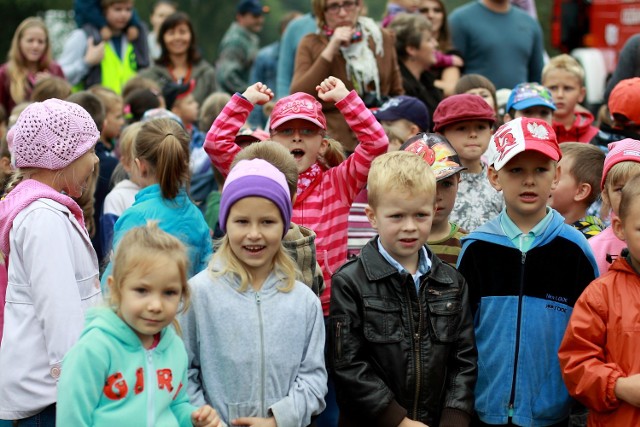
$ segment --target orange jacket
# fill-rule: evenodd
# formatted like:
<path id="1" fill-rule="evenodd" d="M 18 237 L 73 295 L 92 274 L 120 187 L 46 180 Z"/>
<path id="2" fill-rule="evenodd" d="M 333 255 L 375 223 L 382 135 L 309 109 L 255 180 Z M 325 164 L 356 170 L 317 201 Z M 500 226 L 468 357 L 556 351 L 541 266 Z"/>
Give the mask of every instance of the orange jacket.
<path id="1" fill-rule="evenodd" d="M 570 394 L 587 406 L 589 411 L 588 427 L 640 426 L 640 409 L 617 399 L 614 392 L 616 380 L 620 377 L 625 377 L 640 373 L 640 277 L 624 258 L 620 257 L 614 261 L 607 273 L 592 282 L 585 290 L 576 303 L 562 343 L 559 350 L 559 356 L 563 377 Z"/>

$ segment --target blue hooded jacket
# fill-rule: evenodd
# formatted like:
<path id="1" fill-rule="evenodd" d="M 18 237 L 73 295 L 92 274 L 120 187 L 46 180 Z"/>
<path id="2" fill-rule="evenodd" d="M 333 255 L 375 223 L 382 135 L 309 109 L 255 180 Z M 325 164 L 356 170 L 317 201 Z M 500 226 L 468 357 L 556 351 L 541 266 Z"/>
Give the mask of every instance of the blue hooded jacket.
<path id="1" fill-rule="evenodd" d="M 572 401 L 562 379 L 557 353 L 575 302 L 585 288 L 598 274 L 597 265 L 586 239 L 581 233 L 565 223 L 561 215 L 552 210 L 552 217 L 546 229 L 537 237 L 527 253 L 517 249 L 502 229 L 500 219 L 505 212 L 464 238 L 458 266 L 468 283 L 474 320 L 478 354 L 478 376 L 475 408 L 480 420 L 490 424 L 507 424 L 510 416 L 515 425 L 545 426 L 559 422 L 569 416 Z"/>

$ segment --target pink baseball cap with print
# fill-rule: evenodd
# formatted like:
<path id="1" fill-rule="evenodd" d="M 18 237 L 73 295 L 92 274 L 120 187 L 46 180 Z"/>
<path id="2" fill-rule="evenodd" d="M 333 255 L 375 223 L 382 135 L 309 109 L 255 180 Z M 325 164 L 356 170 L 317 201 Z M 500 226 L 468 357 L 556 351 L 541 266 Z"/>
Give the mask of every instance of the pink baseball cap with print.
<path id="1" fill-rule="evenodd" d="M 321 104 L 312 96 L 306 93 L 298 92 L 281 99 L 276 103 L 271 114 L 270 121 L 270 128 L 275 129 L 287 122 L 296 119 L 302 119 L 308 121 L 325 130 L 326 130 L 326 119 L 322 111 Z"/>
<path id="2" fill-rule="evenodd" d="M 524 117 L 520 117 L 503 124 L 495 133 L 491 138 L 487 153 L 488 162 L 498 171 L 511 160 L 515 156 L 525 151 L 537 151 L 556 161 L 560 160 L 562 154 L 554 131 L 549 124 L 542 120 Z"/>
<path id="3" fill-rule="evenodd" d="M 608 145 L 609 152 L 607 154 L 604 162 L 603 171 L 601 182 L 601 189 L 604 189 L 606 177 L 611 168 L 618 163 L 626 161 L 640 162 L 640 141 L 628 138 L 622 140 L 613 142 Z"/>

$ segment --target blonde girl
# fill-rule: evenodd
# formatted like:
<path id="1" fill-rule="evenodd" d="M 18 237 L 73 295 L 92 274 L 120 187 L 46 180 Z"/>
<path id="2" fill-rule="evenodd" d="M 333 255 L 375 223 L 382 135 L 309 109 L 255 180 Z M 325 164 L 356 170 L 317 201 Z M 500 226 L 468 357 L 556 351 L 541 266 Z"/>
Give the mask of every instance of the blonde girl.
<path id="1" fill-rule="evenodd" d="M 110 292 L 110 306 L 89 311 L 85 328 L 78 342 L 65 357 L 59 387 L 59 398 L 57 408 L 57 423 L 61 426 L 114 426 L 125 420 L 128 425 L 197 426 L 220 426 L 217 414 L 208 404 L 198 409 L 190 404 L 186 390 L 187 378 L 187 356 L 182 342 L 171 325 L 176 324 L 175 316 L 189 308 L 190 295 L 186 276 L 188 260 L 184 245 L 176 238 L 158 228 L 157 223 L 150 223 L 145 226 L 134 228 L 126 233 L 114 257 L 114 267 L 108 281 Z"/>
<path id="2" fill-rule="evenodd" d="M 14 420 L 14 425 L 54 426 L 58 378 L 63 357 L 80 336 L 87 308 L 101 302 L 97 259 L 84 223 L 82 210 L 72 198 L 81 197 L 98 162 L 94 149 L 99 133 L 91 116 L 81 106 L 52 98 L 44 102 L 31 104 L 21 113 L 7 137 L 17 168 L 7 187 L 8 194 L 0 201 L 0 249 L 8 267 L 8 281 L 0 286 L 1 296 L 5 297 L 3 334 L 0 349 L 0 420 Z"/>
<path id="3" fill-rule="evenodd" d="M 106 254 L 111 251 L 114 228 L 115 224 L 124 211 L 134 204 L 136 195 L 140 189 L 139 177 L 137 176 L 134 161 L 134 142 L 143 124 L 139 122 L 135 122 L 125 128 L 121 136 L 119 143 L 120 162 L 113 173 L 121 167 L 127 177 L 117 182 L 111 191 L 106 195 L 100 219 L 101 245 Z"/>
<path id="4" fill-rule="evenodd" d="M 343 115 L 359 142 L 353 154 L 343 161 L 344 155 L 338 142 L 327 137 L 327 122 L 320 103 L 312 95 L 298 92 L 279 100 L 275 105 L 270 117 L 270 138 L 283 145 L 295 159 L 299 173 L 297 195 L 293 208 L 293 222 L 313 230 L 316 234 L 317 261 L 322 268 L 326 287 L 321 296 L 324 313 L 328 315 L 331 276 L 347 259 L 347 227 L 350 205 L 365 185 L 370 165 L 374 158 L 387 151 L 388 140 L 384 130 L 356 92 L 347 90 L 343 82 L 336 77 L 329 77 L 316 86 L 317 96 L 325 102 L 332 102 Z M 242 95 L 235 94 L 217 118 L 208 132 L 204 146 L 214 166 L 224 174 L 228 173 L 229 167 L 240 148 L 234 142 L 236 133 L 245 122 L 254 105 L 269 102 L 273 97 L 273 93 L 265 84 L 257 83 L 248 88 Z"/>
<path id="5" fill-rule="evenodd" d="M 622 189 L 627 181 L 640 173 L 640 141 L 628 138 L 609 144 L 609 151 L 605 159 L 601 184 L 601 196 L 603 201 L 601 211 L 603 219 L 610 215 L 613 219 L 618 215 L 618 211 Z M 594 254 L 601 276 L 607 272 L 611 264 L 620 254 L 627 244 L 616 236 L 611 225 L 588 241 Z"/>
<path id="6" fill-rule="evenodd" d="M 220 209 L 220 224 L 225 234 L 208 268 L 190 280 L 193 306 L 180 320 L 189 359 L 189 396 L 195 405 L 210 404 L 218 410 L 223 422 L 231 425 L 285 427 L 301 427 L 309 425 L 312 417 L 323 411 L 327 379 L 324 360 L 325 333 L 320 303 L 311 289 L 295 280 L 296 266 L 281 243 L 290 225 L 292 210 L 290 193 L 285 176 L 271 164 L 262 159 L 240 160 L 229 174 L 223 188 Z"/>
<path id="7" fill-rule="evenodd" d="M 29 17 L 22 21 L 15 31 L 7 57 L 7 62 L 0 66 L 0 102 L 9 113 L 14 106 L 22 102 L 30 100 L 31 93 L 35 85 L 42 77 L 51 76 L 64 77 L 61 67 L 53 61 L 47 27 L 42 19 L 37 17 Z"/>
<path id="8" fill-rule="evenodd" d="M 149 121 L 143 124 L 135 138 L 134 149 L 134 168 L 141 190 L 137 193 L 134 204 L 121 215 L 114 227 L 113 246 L 116 250 L 120 240 L 129 229 L 146 224 L 147 220 L 157 220 L 161 229 L 179 238 L 188 247 L 189 261 L 188 278 L 206 268 L 212 251 L 212 243 L 209 229 L 201 213 L 189 198 L 186 189 L 189 178 L 189 137 L 184 129 L 173 119 L 162 118 Z M 107 274 L 101 279 L 104 286 Z"/>

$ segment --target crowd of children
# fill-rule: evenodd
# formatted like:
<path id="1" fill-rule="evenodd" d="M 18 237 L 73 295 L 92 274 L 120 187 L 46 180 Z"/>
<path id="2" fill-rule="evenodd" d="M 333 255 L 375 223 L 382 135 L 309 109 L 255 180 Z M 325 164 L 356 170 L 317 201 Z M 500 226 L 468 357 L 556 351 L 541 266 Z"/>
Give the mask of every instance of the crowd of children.
<path id="1" fill-rule="evenodd" d="M 557 427 L 640 425 L 640 365 L 635 359 L 640 311 L 640 78 L 624 79 L 612 90 L 606 109 L 609 121 L 599 123 L 585 107 L 585 74 L 580 64 L 567 54 L 549 59 L 539 82 L 521 82 L 501 97 L 486 76 L 459 73 L 463 62 L 449 44 L 443 3 L 435 0 L 389 2 L 386 19 L 391 26 L 399 11 L 429 16 L 446 52 L 438 54 L 439 84 L 447 96 L 431 111 L 417 98 L 400 94 L 371 110 L 350 85 L 332 76 L 317 81 L 314 94 L 296 92 L 275 101 L 272 89 L 259 81 L 230 96 L 192 76 L 174 77 L 162 84 L 134 74 L 149 62 L 148 40 L 167 58 L 165 33 L 189 26 L 188 48 L 194 50 L 195 35 L 187 16 L 168 0 L 158 1 L 158 13 L 174 17 L 149 37 L 130 0 L 74 1 L 79 29 L 72 34 L 58 65 L 52 61 L 46 25 L 38 18 L 27 18 L 16 31 L 7 63 L 0 71 L 0 144 L 0 426 L 108 426 L 112 425 L 301 427 L 305 426 L 476 427 L 491 425 Z M 320 101 L 336 107 L 358 142 L 349 154 L 332 138 Z M 245 123 L 257 105 L 269 114 L 266 129 L 252 129 Z M 354 5 L 338 4 L 338 15 Z"/>

